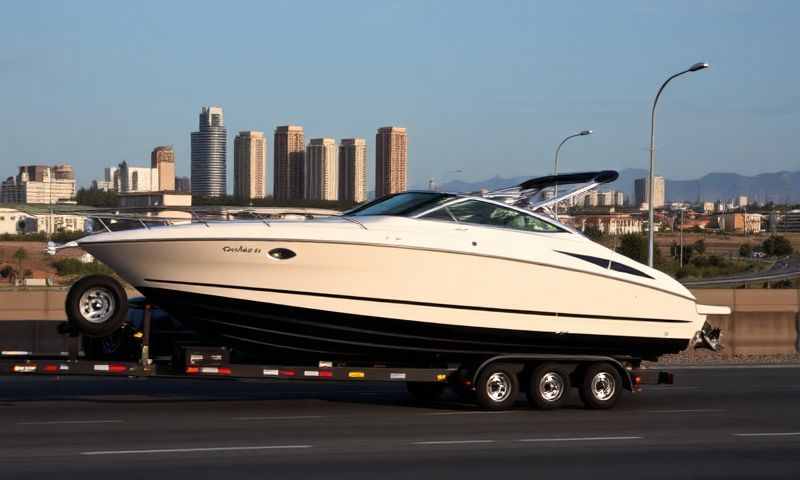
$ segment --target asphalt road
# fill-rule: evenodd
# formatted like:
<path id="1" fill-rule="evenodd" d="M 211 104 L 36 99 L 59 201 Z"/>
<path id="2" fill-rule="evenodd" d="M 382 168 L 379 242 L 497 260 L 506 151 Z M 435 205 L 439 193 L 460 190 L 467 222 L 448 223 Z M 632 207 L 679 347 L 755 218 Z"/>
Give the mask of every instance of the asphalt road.
<path id="1" fill-rule="evenodd" d="M 0 377 L 0 478 L 129 478 L 214 479 L 271 478 L 512 478 L 726 478 L 800 478 L 800 367 L 787 368 L 676 369 L 677 385 L 653 387 L 637 395 L 627 394 L 613 411 L 590 411 L 582 409 L 576 395 L 567 409 L 545 412 L 528 409 L 523 398 L 511 412 L 489 413 L 454 403 L 423 406 L 413 404 L 400 384 L 249 383 L 232 381 L 19 378 Z"/>

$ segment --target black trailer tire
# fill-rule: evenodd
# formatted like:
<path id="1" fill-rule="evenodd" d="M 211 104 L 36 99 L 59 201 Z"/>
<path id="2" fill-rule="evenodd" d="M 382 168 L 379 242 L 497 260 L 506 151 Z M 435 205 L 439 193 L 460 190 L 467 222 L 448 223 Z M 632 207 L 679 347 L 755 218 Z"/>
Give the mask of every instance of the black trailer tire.
<path id="1" fill-rule="evenodd" d="M 589 365 L 583 372 L 583 379 L 579 388 L 580 397 L 586 407 L 590 409 L 608 409 L 614 406 L 617 402 L 621 394 L 624 387 L 622 377 L 617 369 L 613 365 L 602 362 Z"/>
<path id="2" fill-rule="evenodd" d="M 565 366 L 554 363 L 545 363 L 536 367 L 531 374 L 527 391 L 527 396 L 531 405 L 540 409 L 553 409 L 561 407 L 567 399 L 570 388 L 569 372 Z"/>
<path id="3" fill-rule="evenodd" d="M 437 383 L 425 382 L 407 382 L 406 386 L 409 393 L 416 401 L 424 403 L 439 401 L 443 396 L 446 385 Z"/>
<path id="4" fill-rule="evenodd" d="M 81 334 L 91 337 L 105 337 L 118 330 L 127 318 L 127 296 L 123 288 L 118 281 L 107 275 L 91 275 L 83 278 L 76 282 L 69 290 L 65 304 L 65 311 L 69 322 L 76 327 Z"/>
<path id="5" fill-rule="evenodd" d="M 506 410 L 512 407 L 519 393 L 519 380 L 515 371 L 500 364 L 491 364 L 484 367 L 478 376 L 476 384 L 476 399 L 478 404 L 482 407 L 489 410 Z"/>

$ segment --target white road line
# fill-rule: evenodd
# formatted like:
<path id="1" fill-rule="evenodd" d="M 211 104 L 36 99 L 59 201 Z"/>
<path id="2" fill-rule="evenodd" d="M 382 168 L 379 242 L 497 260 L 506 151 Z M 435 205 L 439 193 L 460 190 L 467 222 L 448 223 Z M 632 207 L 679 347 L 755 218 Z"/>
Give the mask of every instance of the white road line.
<path id="1" fill-rule="evenodd" d="M 17 422 L 17 425 L 54 425 L 65 424 L 69 425 L 76 424 L 101 424 L 122 423 L 125 421 L 121 420 L 62 420 L 60 421 L 39 421 L 21 422 Z"/>
<path id="2" fill-rule="evenodd" d="M 420 446 L 429 445 L 448 445 L 471 444 L 484 444 L 495 443 L 495 440 L 451 440 L 447 441 L 424 441 L 412 442 L 411 445 L 416 445 Z"/>
<path id="3" fill-rule="evenodd" d="M 552 442 L 562 442 L 585 441 L 611 441 L 634 440 L 642 439 L 645 437 L 637 436 L 607 436 L 603 437 L 565 437 L 543 438 L 520 439 L 519 442 L 541 443 Z"/>
<path id="4" fill-rule="evenodd" d="M 497 414 L 501 414 L 516 413 L 513 411 L 457 411 L 453 412 L 443 412 L 425 413 L 419 414 L 425 416 L 439 416 L 462 415 L 478 415 Z"/>
<path id="5" fill-rule="evenodd" d="M 728 411 L 724 409 L 684 409 L 682 410 L 678 409 L 673 410 L 648 410 L 644 413 L 716 413 Z"/>
<path id="6" fill-rule="evenodd" d="M 232 417 L 232 420 L 243 421 L 268 420 L 292 420 L 313 419 L 326 418 L 323 416 L 260 416 L 254 416 L 250 417 Z"/>
<path id="7" fill-rule="evenodd" d="M 312 445 L 268 445 L 266 446 L 250 446 L 226 447 L 181 448 L 159 449 L 127 450 L 105 451 L 88 451 L 80 452 L 81 455 L 88 456 L 113 455 L 142 454 L 177 453 L 211 452 L 236 451 L 274 450 L 281 449 L 303 449 L 312 448 Z"/>
<path id="8" fill-rule="evenodd" d="M 766 433 L 738 433 L 733 435 L 737 437 L 770 437 L 793 436 L 800 436 L 800 432 L 770 432 Z"/>

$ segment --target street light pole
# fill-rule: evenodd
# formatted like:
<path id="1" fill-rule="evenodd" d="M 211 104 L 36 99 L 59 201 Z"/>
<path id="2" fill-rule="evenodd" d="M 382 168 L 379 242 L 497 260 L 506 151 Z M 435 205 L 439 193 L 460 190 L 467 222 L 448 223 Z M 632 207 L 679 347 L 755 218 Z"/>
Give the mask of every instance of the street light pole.
<path id="1" fill-rule="evenodd" d="M 561 141 L 557 148 L 555 152 L 554 167 L 553 175 L 556 176 L 558 175 L 558 168 L 560 149 L 566 142 L 572 138 L 580 136 L 584 136 L 592 134 L 592 130 L 584 130 L 577 133 L 568 136 Z M 558 186 L 556 183 L 554 186 L 554 198 L 558 197 Z M 554 208 L 557 217 L 558 215 L 558 205 L 557 202 Z"/>
<path id="2" fill-rule="evenodd" d="M 711 66 L 707 63 L 700 62 L 693 65 L 687 69 L 671 76 L 661 85 L 653 102 L 651 113 L 651 125 L 650 146 L 649 150 L 650 154 L 650 165 L 648 183 L 649 186 L 647 194 L 648 202 L 648 265 L 653 268 L 654 258 L 654 204 L 653 200 L 654 184 L 654 171 L 655 151 L 654 140 L 656 107 L 661 94 L 668 83 L 675 78 L 684 74 L 704 69 Z"/>

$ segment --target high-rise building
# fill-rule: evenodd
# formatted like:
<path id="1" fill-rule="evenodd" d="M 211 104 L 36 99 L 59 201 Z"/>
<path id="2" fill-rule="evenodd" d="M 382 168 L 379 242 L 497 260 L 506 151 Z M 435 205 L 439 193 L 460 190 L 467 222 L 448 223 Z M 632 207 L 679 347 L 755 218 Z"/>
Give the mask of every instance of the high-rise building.
<path id="1" fill-rule="evenodd" d="M 225 127 L 222 108 L 214 106 L 210 107 L 203 106 L 199 118 L 199 130 L 191 133 L 191 178 L 193 195 L 208 197 L 219 197 L 226 195 L 226 152 L 227 132 Z"/>
<path id="2" fill-rule="evenodd" d="M 337 149 L 334 139 L 330 138 L 311 139 L 306 149 L 305 182 L 305 198 L 311 200 L 336 200 L 338 196 L 338 170 Z"/>
<path id="3" fill-rule="evenodd" d="M 376 165 L 375 180 L 375 194 L 376 198 L 407 190 L 407 166 L 408 161 L 406 128 L 388 126 L 379 128 L 376 135 L 375 150 Z"/>
<path id="4" fill-rule="evenodd" d="M 305 144 L 303 127 L 299 126 L 289 125 L 275 128 L 274 139 L 274 199 L 279 200 L 304 200 L 305 172 Z"/>
<path id="5" fill-rule="evenodd" d="M 361 203 L 367 200 L 367 174 L 366 170 L 367 156 L 366 141 L 362 138 L 341 139 L 339 150 L 339 185 L 338 200 L 356 203 Z"/>
<path id="6" fill-rule="evenodd" d="M 158 190 L 159 182 L 159 171 L 157 168 L 141 167 L 133 167 L 128 165 L 127 161 L 124 161 L 117 167 L 115 185 L 117 192 L 122 193 L 149 192 Z"/>
<path id="7" fill-rule="evenodd" d="M 156 146 L 151 153 L 151 168 L 158 169 L 158 184 L 155 189 L 158 191 L 175 191 L 175 153 L 172 146 Z"/>
<path id="8" fill-rule="evenodd" d="M 178 193 L 191 193 L 191 181 L 190 177 L 176 177 L 175 184 L 175 191 Z"/>
<path id="9" fill-rule="evenodd" d="M 649 177 L 644 178 L 640 178 L 635 180 L 634 188 L 635 192 L 635 206 L 649 205 Z M 654 176 L 654 187 L 653 202 L 654 208 L 662 208 L 665 204 L 665 179 L 661 176 Z"/>
<path id="10" fill-rule="evenodd" d="M 41 204 L 56 203 L 74 198 L 76 193 L 76 183 L 71 165 L 58 165 L 54 167 L 36 165 L 34 166 L 21 166 L 16 177 L 8 177 L 0 186 L 0 203 L 16 203 Z"/>
<path id="11" fill-rule="evenodd" d="M 247 200 L 254 199 L 263 199 L 266 195 L 266 140 L 263 132 L 257 131 L 240 131 L 234 141 L 234 194 L 237 199 Z"/>
<path id="12" fill-rule="evenodd" d="M 748 205 L 748 196 L 740 195 L 737 200 L 737 207 L 741 208 L 749 206 Z"/>

